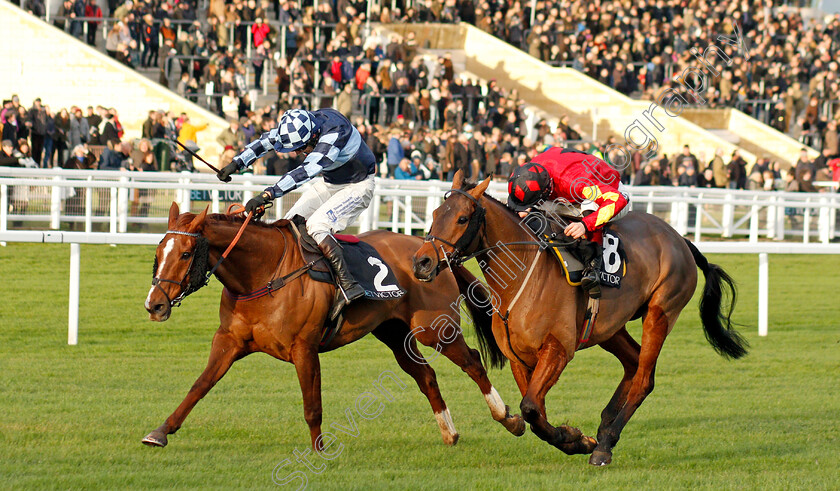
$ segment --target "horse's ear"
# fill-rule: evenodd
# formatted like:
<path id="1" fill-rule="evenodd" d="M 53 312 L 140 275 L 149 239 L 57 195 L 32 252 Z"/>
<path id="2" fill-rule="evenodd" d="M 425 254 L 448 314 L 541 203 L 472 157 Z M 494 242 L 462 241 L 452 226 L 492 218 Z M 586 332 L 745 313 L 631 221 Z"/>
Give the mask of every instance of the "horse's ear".
<path id="1" fill-rule="evenodd" d="M 480 198 L 484 193 L 488 187 L 492 177 L 487 177 L 487 178 L 476 186 L 476 187 L 469 191 L 470 195 L 472 195 L 476 199 Z"/>
<path id="2" fill-rule="evenodd" d="M 462 188 L 464 180 L 464 176 L 462 170 L 459 169 L 454 175 L 452 185 L 452 189 L 458 189 Z"/>
<path id="3" fill-rule="evenodd" d="M 188 232 L 195 233 L 203 227 L 209 207 L 209 204 L 200 214 L 195 217 L 188 227 Z"/>
<path id="4" fill-rule="evenodd" d="M 173 230 L 176 224 L 178 217 L 180 213 L 179 208 L 177 202 L 173 201 L 169 211 L 168 228 L 169 230 Z"/>

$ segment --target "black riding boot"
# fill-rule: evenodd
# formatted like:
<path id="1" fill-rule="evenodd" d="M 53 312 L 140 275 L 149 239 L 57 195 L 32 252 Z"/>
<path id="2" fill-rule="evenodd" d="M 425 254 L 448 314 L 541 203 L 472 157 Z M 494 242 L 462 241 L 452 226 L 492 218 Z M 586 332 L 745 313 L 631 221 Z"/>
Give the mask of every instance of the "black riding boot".
<path id="1" fill-rule="evenodd" d="M 588 292 L 589 296 L 594 299 L 600 298 L 601 292 L 599 273 L 602 268 L 603 258 L 603 253 L 602 246 L 595 242 L 587 241 L 581 244 L 582 254 L 584 261 L 585 268 L 583 272 L 583 277 L 581 281 L 581 286 L 584 291 Z"/>
<path id="2" fill-rule="evenodd" d="M 342 295 L 338 296 L 339 300 L 334 304 L 330 314 L 330 319 L 335 319 L 345 306 L 354 300 L 359 298 L 365 296 L 365 291 L 356 281 L 349 272 L 346 265 L 341 248 L 332 236 L 327 236 L 319 245 L 319 247 L 328 261 L 337 279 Z"/>

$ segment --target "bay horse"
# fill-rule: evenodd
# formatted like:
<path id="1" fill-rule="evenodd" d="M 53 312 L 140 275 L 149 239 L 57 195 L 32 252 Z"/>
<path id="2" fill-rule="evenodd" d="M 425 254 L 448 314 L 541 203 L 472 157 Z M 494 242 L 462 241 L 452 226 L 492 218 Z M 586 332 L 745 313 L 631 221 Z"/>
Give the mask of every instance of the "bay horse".
<path id="1" fill-rule="evenodd" d="M 381 231 L 368 232 L 359 237 L 375 248 L 390 267 L 406 294 L 399 298 L 386 300 L 358 300 L 344 310 L 344 320 L 337 334 L 323 346 L 319 346 L 335 290 L 330 284 L 315 281 L 303 274 L 271 294 L 245 301 L 234 297 L 259 290 L 271 280 L 301 271 L 306 264 L 288 221 L 249 223 L 226 259 L 219 264 L 219 259 L 242 227 L 245 218 L 241 215 L 179 213 L 178 205 L 173 203 L 169 211 L 168 231 L 156 249 L 154 279 L 145 304 L 152 321 L 166 321 L 170 316 L 173 303 L 178 304 L 184 296 L 204 285 L 211 264 L 216 264 L 215 275 L 224 287 L 219 310 L 220 324 L 213 338 L 208 364 L 182 402 L 163 424 L 143 438 L 144 445 L 167 446 L 167 435 L 175 433 L 193 408 L 224 375 L 235 361 L 255 352 L 261 352 L 295 365 L 303 397 L 304 418 L 309 426 L 312 446 L 317 451 L 322 450 L 321 435 L 322 414 L 319 353 L 333 350 L 355 341 L 371 333 L 391 349 L 400 367 L 413 378 L 430 403 L 445 443 L 453 446 L 459 437 L 438 387 L 435 372 L 418 351 L 416 340 L 440 352 L 467 373 L 480 388 L 490 409 L 492 417 L 517 437 L 526 431 L 521 415 L 512 415 L 488 379 L 478 351 L 467 347 L 459 327 L 454 330 L 434 321 L 442 316 L 457 317 L 451 306 L 476 278 L 462 268 L 432 285 L 413 278 L 409 251 L 416 251 L 422 243 L 421 238 Z M 481 343 L 494 343 L 488 316 L 479 311 L 474 324 Z M 471 313 L 477 310 L 467 295 L 467 306 Z"/>
<path id="2" fill-rule="evenodd" d="M 664 342 L 697 287 L 697 266 L 703 271 L 706 281 L 700 302 L 700 315 L 707 340 L 723 357 L 738 358 L 746 354 L 746 343 L 730 323 L 736 293 L 733 281 L 718 265 L 710 264 L 697 248 L 657 216 L 633 211 L 610 227 L 625 245 L 626 271 L 619 289 L 603 288 L 599 313 L 586 343 L 581 342 L 588 297 L 581 289 L 570 285 L 553 253 L 543 251 L 517 215 L 499 201 L 485 194 L 490 178 L 475 186 L 467 185 L 459 172 L 447 197 L 434 214 L 428 237 L 413 259 L 415 277 L 428 282 L 439 276 L 445 264 L 456 265 L 475 254 L 485 275 L 490 295 L 497 296 L 492 326 L 495 344 L 511 363 L 511 370 L 523 398 L 519 407 L 532 430 L 540 438 L 568 454 L 589 454 L 592 465 L 607 465 L 624 426 L 653 388 L 656 362 Z M 624 369 L 624 376 L 602 413 L 596 440 L 582 434 L 579 429 L 563 425 L 556 429 L 546 420 L 545 397 L 577 350 L 597 345 L 617 357 Z M 641 345 L 628 334 L 624 324 L 639 317 L 644 318 Z M 729 290 L 731 302 L 724 306 L 724 286 Z"/>

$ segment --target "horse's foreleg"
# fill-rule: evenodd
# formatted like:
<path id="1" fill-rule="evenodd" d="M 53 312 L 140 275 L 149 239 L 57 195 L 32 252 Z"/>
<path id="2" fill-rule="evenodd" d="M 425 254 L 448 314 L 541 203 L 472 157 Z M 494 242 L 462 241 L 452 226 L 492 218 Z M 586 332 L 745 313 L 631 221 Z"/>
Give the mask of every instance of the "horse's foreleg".
<path id="1" fill-rule="evenodd" d="M 417 348 L 416 341 L 406 325 L 402 323 L 391 322 L 384 324 L 373 331 L 374 336 L 388 346 L 392 351 L 400 367 L 414 379 L 421 391 L 427 398 L 432 408 L 444 441 L 448 445 L 455 445 L 459 438 L 449 411 L 441 395 L 436 378 L 435 372 Z"/>
<path id="2" fill-rule="evenodd" d="M 529 368 L 522 365 L 517 361 L 510 361 L 511 370 L 515 381 L 523 398 L 527 392 L 530 383 L 532 372 Z"/>
<path id="3" fill-rule="evenodd" d="M 546 394 L 556 382 L 568 362 L 566 351 L 558 340 L 553 335 L 548 335 L 546 341 L 539 350 L 537 363 L 532 376 L 526 393 L 520 405 L 525 420 L 530 423 L 532 431 L 540 438 L 568 454 L 591 453 L 596 444 L 594 439 L 584 436 L 579 429 L 562 425 L 558 428 L 553 427 L 547 420 L 544 403 Z"/>
<path id="4" fill-rule="evenodd" d="M 472 378 L 479 387 L 490 409 L 492 417 L 499 422 L 510 432 L 516 436 L 522 436 L 525 431 L 525 421 L 519 414 L 511 415 L 509 406 L 505 404 L 498 393 L 489 380 L 485 369 L 482 364 L 479 352 L 468 347 L 460 333 L 454 342 L 442 345 L 442 353 Z"/>
<path id="5" fill-rule="evenodd" d="M 599 429 L 597 451 L 592 454 L 589 463 L 595 465 L 608 465 L 611 461 L 612 450 L 620 438 L 621 432 L 631 417 L 646 397 L 653 390 L 654 384 L 655 365 L 670 327 L 668 319 L 660 307 L 650 306 L 644 318 L 641 349 L 639 353 L 637 370 L 630 383 L 625 402 L 620 408 L 611 423 L 606 427 Z"/>
<path id="6" fill-rule="evenodd" d="M 304 418 L 309 426 L 312 446 L 315 451 L 322 451 L 321 433 L 322 411 L 321 393 L 320 364 L 318 353 L 317 344 L 311 345 L 302 340 L 298 340 L 291 349 L 292 362 L 295 366 L 302 392 L 304 409 Z"/>
<path id="7" fill-rule="evenodd" d="M 170 415 L 162 425 L 143 438 L 142 443 L 151 446 L 165 447 L 168 442 L 167 435 L 175 433 L 193 408 L 226 373 L 234 361 L 240 358 L 246 354 L 243 349 L 229 333 L 221 333 L 217 332 L 213 338 L 209 360 L 205 369 L 195 382 L 185 398 L 175 411 Z"/>

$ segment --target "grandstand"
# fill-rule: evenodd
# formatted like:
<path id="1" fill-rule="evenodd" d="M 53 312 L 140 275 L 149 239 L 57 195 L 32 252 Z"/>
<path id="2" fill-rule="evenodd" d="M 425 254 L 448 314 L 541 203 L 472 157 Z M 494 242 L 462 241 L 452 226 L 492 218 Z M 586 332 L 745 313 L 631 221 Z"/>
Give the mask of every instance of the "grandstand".
<path id="1" fill-rule="evenodd" d="M 605 152 L 615 160 L 631 160 L 623 180 L 634 183 L 645 168 L 659 166 L 659 183 L 681 184 L 683 147 L 687 144 L 698 176 L 719 157 L 755 179 L 741 179 L 735 186 L 764 189 L 764 170 L 773 171 L 773 186 L 782 187 L 783 171 L 803 158 L 813 166 L 811 178 L 819 182 L 832 179 L 830 161 L 838 152 L 833 96 L 836 85 L 831 57 L 821 53 L 840 25 L 838 19 L 783 5 L 741 8 L 735 1 L 715 5 L 694 1 L 688 8 L 675 1 L 643 2 L 632 7 L 609 1 L 598 11 L 565 0 L 532 4 L 459 1 L 448 5 L 394 2 L 389 7 L 372 3 L 284 3 L 206 2 L 102 4 L 99 12 L 64 3 L 47 9 L 36 0 L 28 0 L 22 7 L 50 22 L 56 30 L 28 18 L 15 23 L 22 37 L 51 39 L 45 44 L 71 48 L 50 51 L 34 42 L 26 58 L 57 56 L 79 67 L 60 78 L 78 81 L 49 99 L 51 107 L 101 105 L 118 108 L 129 139 L 153 136 L 142 131 L 150 110 L 168 109 L 174 121 L 183 111 L 211 124 L 199 144 L 214 163 L 225 147 L 215 141 L 224 127 L 221 117 L 240 122 L 241 133 L 229 142 L 243 144 L 269 128 L 285 108 L 338 106 L 351 115 L 383 163 L 382 175 L 394 175 L 395 163 L 386 150 L 397 126 L 405 157 L 416 151 L 436 166 L 430 176 L 446 179 L 458 167 L 475 177 L 509 172 L 510 166 L 528 160 L 541 144 L 576 145 L 583 150 Z M 20 72 L 34 80 L 12 81 L 0 91 L 19 95 L 25 105 L 49 90 L 48 78 L 34 67 Z M 707 90 L 692 91 L 682 86 L 697 83 L 682 76 L 706 56 Z M 257 166 L 257 172 L 281 173 L 298 164 L 271 158 Z M 94 74 L 112 84 L 107 93 L 123 104 L 103 98 L 95 82 L 79 80 L 79 74 Z M 811 42 L 803 53 L 788 49 L 800 38 Z M 28 66 L 20 59 L 6 59 L 7 68 Z M 716 43 L 722 49 L 703 55 L 698 52 Z"/>

